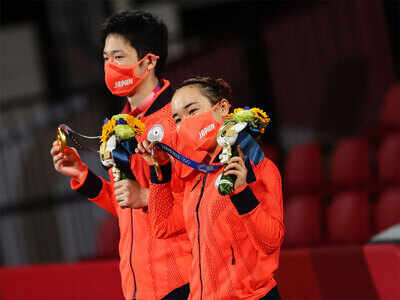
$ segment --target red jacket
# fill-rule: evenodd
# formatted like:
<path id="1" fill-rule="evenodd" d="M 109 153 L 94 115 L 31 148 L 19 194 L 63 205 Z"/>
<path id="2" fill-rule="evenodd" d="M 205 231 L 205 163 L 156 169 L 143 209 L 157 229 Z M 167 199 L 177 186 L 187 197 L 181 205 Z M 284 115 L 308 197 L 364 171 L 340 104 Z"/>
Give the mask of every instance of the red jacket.
<path id="1" fill-rule="evenodd" d="M 122 287 L 125 298 L 131 300 L 136 292 L 136 299 L 161 299 L 175 289 L 188 283 L 188 272 L 191 261 L 190 245 L 186 234 L 179 234 L 169 239 L 157 239 L 151 234 L 149 214 L 147 209 L 138 209 L 120 208 L 114 196 L 112 172 L 109 172 L 111 181 L 105 180 L 88 171 L 85 179 L 82 183 L 71 181 L 72 189 L 77 190 L 89 197 L 89 199 L 118 217 L 120 232 L 120 239 L 119 246 Z M 148 131 L 155 125 L 161 125 L 164 130 L 163 142 L 170 145 L 175 133 L 175 123 L 172 117 L 170 100 L 173 95 L 168 81 L 164 81 L 162 89 L 155 95 L 153 104 L 146 110 L 141 118 L 146 127 L 146 134 L 136 138 L 141 141 L 147 138 Z M 147 165 L 140 155 L 134 154 L 130 161 L 132 171 L 136 179 L 143 187 L 142 191 L 138 197 L 148 197 L 149 178 L 150 173 Z"/>
<path id="2" fill-rule="evenodd" d="M 161 238 L 168 238 L 186 228 L 191 243 L 193 258 L 190 279 L 191 299 L 213 300 L 236 299 L 259 299 L 266 295 L 276 284 L 273 274 L 278 268 L 279 255 L 284 233 L 283 218 L 281 178 L 278 170 L 272 162 L 263 156 L 261 149 L 257 146 L 250 149 L 242 148 L 245 155 L 248 172 L 246 184 L 229 196 L 222 196 L 218 193 L 215 183 L 222 170 L 215 173 L 204 174 L 196 171 L 189 177 L 185 177 L 185 187 L 184 198 L 180 200 L 171 196 L 171 183 L 166 181 L 171 168 L 170 163 L 162 167 L 164 182 L 159 183 L 151 166 L 152 177 L 149 200 L 149 212 L 151 216 L 152 228 L 157 236 Z"/>

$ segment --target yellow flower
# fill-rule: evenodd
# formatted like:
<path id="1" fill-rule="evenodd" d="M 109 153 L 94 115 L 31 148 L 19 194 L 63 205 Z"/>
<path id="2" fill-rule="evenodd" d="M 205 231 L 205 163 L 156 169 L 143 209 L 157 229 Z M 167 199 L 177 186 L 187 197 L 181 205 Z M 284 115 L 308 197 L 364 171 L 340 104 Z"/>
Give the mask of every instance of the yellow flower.
<path id="1" fill-rule="evenodd" d="M 116 125 L 116 121 L 112 119 L 103 125 L 101 138 L 100 139 L 103 143 L 107 141 L 109 137 L 113 134 Z"/>
<path id="2" fill-rule="evenodd" d="M 145 129 L 145 125 L 142 121 L 135 117 L 130 115 L 127 115 L 124 119 L 132 130 L 137 134 L 140 135 L 144 133 Z"/>
<path id="3" fill-rule="evenodd" d="M 270 122 L 270 118 L 268 116 L 264 111 L 260 109 L 255 107 L 250 109 L 246 107 L 246 109 L 238 108 L 234 109 L 233 113 L 228 114 L 226 117 L 227 120 L 224 121 L 224 125 L 230 122 L 238 123 L 243 122 L 248 123 L 250 127 L 254 129 L 258 129 L 261 134 L 265 133 L 265 128 L 268 124 Z"/>
<path id="4" fill-rule="evenodd" d="M 261 121 L 262 122 L 268 124 L 270 122 L 270 118 L 268 116 L 265 112 L 258 108 L 252 108 L 251 111 L 255 117 Z"/>
<path id="5" fill-rule="evenodd" d="M 233 114 L 235 114 L 239 112 L 245 110 L 242 108 L 235 108 Z"/>
<path id="6" fill-rule="evenodd" d="M 120 114 L 114 116 L 103 125 L 101 139 L 100 137 L 101 142 L 106 143 L 109 138 L 112 134 L 114 134 L 116 127 L 121 125 L 126 126 L 126 129 L 131 130 L 132 130 L 130 136 L 135 136 L 133 135 L 139 134 L 139 135 L 144 133 L 145 127 L 144 123 L 137 118 L 133 116 L 125 114 Z M 118 121 L 122 119 L 127 123 L 121 122 L 123 123 Z M 119 122 L 118 125 L 117 124 L 117 122 Z"/>
<path id="7" fill-rule="evenodd" d="M 245 110 L 242 108 L 235 108 L 233 112 L 234 113 L 230 113 L 225 117 L 228 119 L 232 119 L 235 114 L 239 112 Z"/>

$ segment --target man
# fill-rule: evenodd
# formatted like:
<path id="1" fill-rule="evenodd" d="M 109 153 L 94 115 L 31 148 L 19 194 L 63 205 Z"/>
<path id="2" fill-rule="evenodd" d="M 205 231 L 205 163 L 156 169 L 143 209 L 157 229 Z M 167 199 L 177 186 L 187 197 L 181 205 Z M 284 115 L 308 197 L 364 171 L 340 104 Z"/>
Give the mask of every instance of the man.
<path id="1" fill-rule="evenodd" d="M 118 217 L 120 232 L 119 250 L 121 259 L 120 266 L 123 292 L 126 299 L 186 299 L 189 293 L 188 272 L 191 262 L 190 246 L 186 235 L 181 233 L 165 240 L 157 239 L 151 234 L 151 226 L 147 210 L 149 180 L 150 176 L 146 163 L 140 155 L 133 154 L 129 161 L 132 178 L 113 182 L 113 172 L 109 172 L 112 181 L 107 181 L 93 174 L 81 160 L 76 150 L 67 146 L 62 153 L 55 141 L 51 150 L 54 166 L 59 173 L 71 177 L 71 187 L 89 198 L 89 199 Z M 165 25 L 150 14 L 136 11 L 126 11 L 112 16 L 107 20 L 103 29 L 105 82 L 110 91 L 115 95 L 127 98 L 127 103 L 122 112 L 139 117 L 146 126 L 145 134 L 136 138 L 140 142 L 152 135 L 158 135 L 164 144 L 172 144 L 176 129 L 172 117 L 170 102 L 172 90 L 167 80 L 159 79 L 160 73 L 167 56 L 167 29 Z"/>

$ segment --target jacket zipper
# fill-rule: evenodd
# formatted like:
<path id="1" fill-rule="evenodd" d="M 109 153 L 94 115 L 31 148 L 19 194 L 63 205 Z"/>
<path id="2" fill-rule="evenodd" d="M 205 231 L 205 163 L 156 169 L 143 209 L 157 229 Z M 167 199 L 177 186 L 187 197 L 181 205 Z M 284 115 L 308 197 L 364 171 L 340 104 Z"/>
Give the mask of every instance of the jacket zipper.
<path id="1" fill-rule="evenodd" d="M 229 247 L 231 248 L 232 256 L 231 264 L 234 265 L 235 265 L 236 261 L 235 259 L 234 252 L 232 245 Z"/>
<path id="2" fill-rule="evenodd" d="M 201 180 L 201 178 L 199 178 L 199 179 L 192 188 L 191 191 L 193 191 L 197 186 L 200 182 Z"/>
<path id="3" fill-rule="evenodd" d="M 199 212 L 199 208 L 200 204 L 204 191 L 205 184 L 207 175 L 207 173 L 206 173 L 203 178 L 203 182 L 199 198 L 196 208 L 196 214 L 198 225 L 198 238 L 199 256 L 199 263 L 200 275 L 201 291 L 200 300 L 202 299 L 203 291 L 202 273 L 201 270 L 201 257 L 200 238 L 200 229 Z"/>
<path id="4" fill-rule="evenodd" d="M 134 229 L 133 222 L 133 213 L 131 208 L 130 210 L 131 228 L 131 242 L 130 257 L 130 261 L 129 259 L 130 266 L 134 281 L 134 285 L 135 291 L 133 298 L 133 300 L 136 298 L 137 292 L 137 288 L 135 275 L 132 264 L 132 255 L 134 243 L 134 236 L 133 227 Z"/>

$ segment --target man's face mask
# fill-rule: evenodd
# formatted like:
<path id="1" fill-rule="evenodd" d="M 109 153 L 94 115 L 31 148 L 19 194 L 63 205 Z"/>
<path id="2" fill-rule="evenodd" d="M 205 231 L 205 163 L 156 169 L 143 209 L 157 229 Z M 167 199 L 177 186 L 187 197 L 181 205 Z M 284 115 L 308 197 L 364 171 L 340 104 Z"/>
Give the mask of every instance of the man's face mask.
<path id="1" fill-rule="evenodd" d="M 145 79 L 151 70 L 147 69 L 140 78 L 136 76 L 136 69 L 144 60 L 150 56 L 154 56 L 157 60 L 159 57 L 153 54 L 149 53 L 141 59 L 138 62 L 131 66 L 121 66 L 115 63 L 107 62 L 104 67 L 105 77 L 105 82 L 108 88 L 112 94 L 118 96 L 123 97 L 131 95 L 136 87 Z"/>

